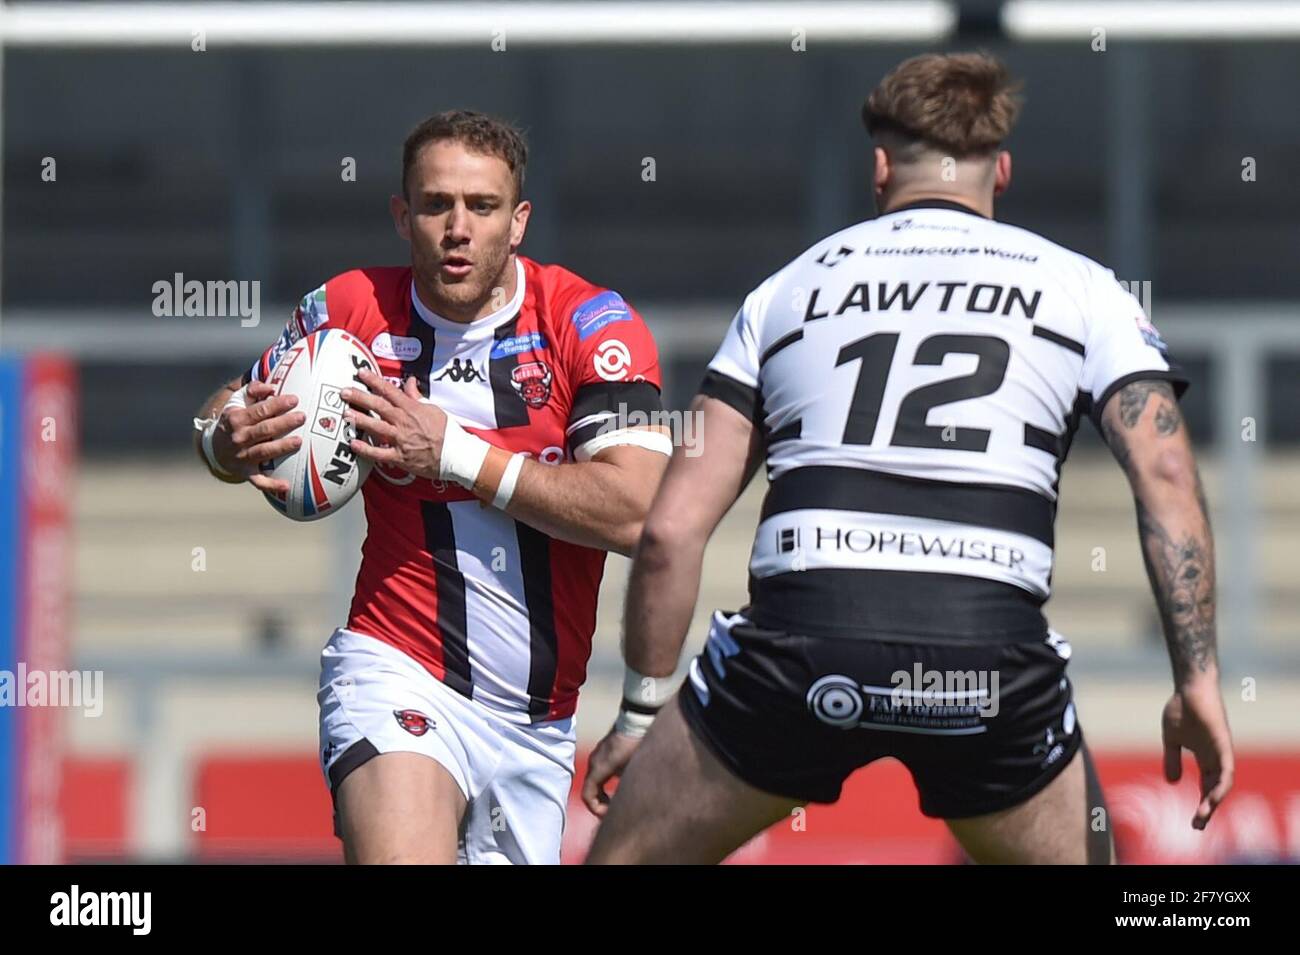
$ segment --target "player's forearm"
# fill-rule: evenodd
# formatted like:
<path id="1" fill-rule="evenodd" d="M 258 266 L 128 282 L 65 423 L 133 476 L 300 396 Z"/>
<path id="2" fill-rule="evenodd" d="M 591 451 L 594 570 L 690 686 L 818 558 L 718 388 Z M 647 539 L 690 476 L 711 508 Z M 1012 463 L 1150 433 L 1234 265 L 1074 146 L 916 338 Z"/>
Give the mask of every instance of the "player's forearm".
<path id="1" fill-rule="evenodd" d="M 1147 571 L 1160 614 L 1176 685 L 1182 687 L 1204 680 L 1218 681 L 1216 625 L 1216 582 L 1214 544 L 1199 478 L 1192 463 L 1189 476 L 1181 480 L 1150 480 L 1136 495 L 1139 534 Z"/>
<path id="2" fill-rule="evenodd" d="M 594 547 L 630 556 L 640 535 L 644 520 L 654 493 L 654 486 L 644 474 L 631 474 L 625 469 L 607 462 L 591 461 L 551 466 L 530 459 L 525 461 L 506 511 L 513 517 L 553 537 L 585 546 Z M 489 490 L 475 486 L 476 492 Z"/>
<path id="3" fill-rule="evenodd" d="M 652 524 L 643 534 L 635 554 L 625 603 L 623 645 L 624 658 L 628 667 L 643 675 L 659 678 L 670 676 L 675 672 L 696 604 L 704 550 L 704 542 L 694 543 L 680 538 Z"/>

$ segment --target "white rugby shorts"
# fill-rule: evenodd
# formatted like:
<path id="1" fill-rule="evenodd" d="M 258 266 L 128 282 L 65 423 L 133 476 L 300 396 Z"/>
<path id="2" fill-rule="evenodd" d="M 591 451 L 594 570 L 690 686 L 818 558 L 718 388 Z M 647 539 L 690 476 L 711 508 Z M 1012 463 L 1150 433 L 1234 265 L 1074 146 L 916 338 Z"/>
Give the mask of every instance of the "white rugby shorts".
<path id="1" fill-rule="evenodd" d="M 414 751 L 434 759 L 453 776 L 467 801 L 458 852 L 461 864 L 558 864 L 576 750 L 574 718 L 529 724 L 511 723 L 483 705 L 451 690 L 405 653 L 375 638 L 341 628 L 335 631 L 322 651 L 319 694 L 321 767 L 333 797 L 346 775 L 377 754 Z"/>

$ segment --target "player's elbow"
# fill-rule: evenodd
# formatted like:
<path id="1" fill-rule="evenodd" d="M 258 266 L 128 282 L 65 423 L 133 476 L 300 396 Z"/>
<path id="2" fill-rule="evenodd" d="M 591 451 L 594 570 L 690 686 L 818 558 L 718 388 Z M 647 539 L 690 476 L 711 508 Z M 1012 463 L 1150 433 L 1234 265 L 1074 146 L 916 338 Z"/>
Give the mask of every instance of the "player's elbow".
<path id="1" fill-rule="evenodd" d="M 619 554 L 626 557 L 632 557 L 641 538 L 644 524 L 642 519 L 632 519 L 622 523 L 612 536 L 610 549 Z"/>
<path id="2" fill-rule="evenodd" d="M 635 555 L 642 563 L 667 563 L 672 553 L 681 546 L 681 528 L 677 522 L 662 515 L 652 515 L 639 523 L 639 527 L 634 544 Z"/>
<path id="3" fill-rule="evenodd" d="M 648 502 L 630 498 L 622 509 L 621 519 L 611 522 L 610 541 L 610 549 L 623 556 L 632 557 L 642 538 L 647 520 Z"/>
<path id="4" fill-rule="evenodd" d="M 1173 492 L 1195 493 L 1197 480 L 1196 467 L 1192 455 L 1185 449 L 1174 448 L 1162 450 L 1152 457 L 1143 470 L 1146 479 L 1145 483 L 1166 493 Z"/>

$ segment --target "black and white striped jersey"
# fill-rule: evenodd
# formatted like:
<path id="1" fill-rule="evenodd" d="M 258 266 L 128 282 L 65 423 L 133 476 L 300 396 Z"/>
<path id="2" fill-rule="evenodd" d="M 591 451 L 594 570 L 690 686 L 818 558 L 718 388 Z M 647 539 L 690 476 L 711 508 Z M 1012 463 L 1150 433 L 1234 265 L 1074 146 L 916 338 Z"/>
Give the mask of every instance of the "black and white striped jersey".
<path id="1" fill-rule="evenodd" d="M 1053 563 L 1053 529 L 1060 469 L 1082 414 L 1096 415 L 1116 389 L 1137 379 L 1170 379 L 1180 395 L 1186 384 L 1139 304 L 1104 267 L 1031 232 L 983 217 L 955 203 L 929 199 L 840 231 L 812 247 L 749 294 L 711 363 L 701 390 L 751 417 L 765 438 L 768 490 L 750 561 L 750 616 L 759 624 L 807 633 L 859 633 L 1015 639 L 1041 637 Z"/>

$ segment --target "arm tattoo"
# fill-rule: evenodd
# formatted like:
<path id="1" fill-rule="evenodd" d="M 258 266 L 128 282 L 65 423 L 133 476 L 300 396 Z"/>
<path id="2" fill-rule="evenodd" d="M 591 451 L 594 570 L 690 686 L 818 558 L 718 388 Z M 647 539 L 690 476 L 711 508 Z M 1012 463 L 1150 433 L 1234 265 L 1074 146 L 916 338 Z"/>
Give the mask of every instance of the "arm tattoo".
<path id="1" fill-rule="evenodd" d="M 1103 417 L 1101 427 L 1103 437 L 1122 469 L 1129 478 L 1133 478 L 1132 469 L 1132 452 L 1124 432 L 1113 427 L 1108 420 Z"/>
<path id="2" fill-rule="evenodd" d="M 1125 428 L 1132 429 L 1138 422 L 1147 405 L 1150 395 L 1155 394 L 1163 400 L 1158 407 L 1157 418 L 1158 429 L 1162 435 L 1172 434 L 1181 422 L 1172 388 L 1168 382 L 1157 380 L 1139 380 L 1122 388 L 1118 394 L 1120 417 Z"/>
<path id="3" fill-rule="evenodd" d="M 1186 528 L 1185 524 L 1174 532 L 1152 513 L 1139 497 L 1137 504 L 1140 545 L 1160 615 L 1176 680 L 1180 683 L 1216 664 L 1216 610 L 1214 552 L 1206 499 L 1200 475 L 1195 473 L 1195 503 L 1203 527 Z M 1157 435 L 1172 436 L 1183 424 L 1171 387 L 1164 381 L 1137 381 L 1125 387 L 1118 393 L 1120 427 L 1103 418 L 1101 432 L 1131 482 L 1136 478 L 1130 432 L 1137 426 L 1152 393 L 1158 397 L 1154 424 Z"/>
<path id="4" fill-rule="evenodd" d="M 1183 422 L 1172 388 L 1168 382 L 1157 380 L 1139 380 L 1122 388 L 1115 397 L 1118 401 L 1119 417 L 1123 430 L 1130 431 L 1137 426 L 1152 395 L 1156 396 L 1157 405 L 1155 421 L 1157 433 L 1163 437 L 1176 433 Z M 1113 426 L 1103 418 L 1101 429 L 1103 437 L 1127 475 L 1132 478 L 1131 465 L 1132 453 L 1124 433 Z"/>
<path id="5" fill-rule="evenodd" d="M 1180 683 L 1197 674 L 1205 672 L 1216 660 L 1216 607 L 1213 545 L 1208 535 L 1192 532 L 1175 536 L 1153 516 L 1140 500 L 1137 504 L 1139 531 L 1144 559 L 1159 609 L 1176 681 Z"/>
<path id="6" fill-rule="evenodd" d="M 1171 435 L 1177 430 L 1181 423 L 1181 415 L 1176 405 L 1169 401 L 1162 401 L 1157 408 L 1155 422 L 1158 433 L 1163 436 Z"/>

